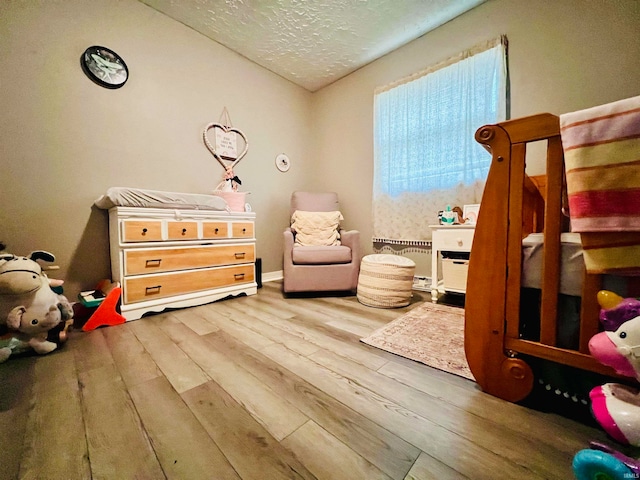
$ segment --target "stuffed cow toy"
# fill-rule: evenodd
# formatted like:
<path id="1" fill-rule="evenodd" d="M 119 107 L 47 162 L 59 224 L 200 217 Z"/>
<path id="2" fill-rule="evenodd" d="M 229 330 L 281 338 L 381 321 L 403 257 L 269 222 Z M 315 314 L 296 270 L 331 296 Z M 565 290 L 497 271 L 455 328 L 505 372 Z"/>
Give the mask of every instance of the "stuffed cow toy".
<path id="1" fill-rule="evenodd" d="M 20 257 L 10 254 L 0 254 L 0 362 L 7 360 L 11 354 L 32 350 L 40 354 L 49 353 L 57 348 L 57 344 L 46 339 L 50 330 L 73 317 L 73 310 L 66 297 L 55 293 L 51 288 L 49 280 L 36 260 L 54 261 L 54 256 L 47 252 L 37 251 L 31 253 L 29 257 Z"/>

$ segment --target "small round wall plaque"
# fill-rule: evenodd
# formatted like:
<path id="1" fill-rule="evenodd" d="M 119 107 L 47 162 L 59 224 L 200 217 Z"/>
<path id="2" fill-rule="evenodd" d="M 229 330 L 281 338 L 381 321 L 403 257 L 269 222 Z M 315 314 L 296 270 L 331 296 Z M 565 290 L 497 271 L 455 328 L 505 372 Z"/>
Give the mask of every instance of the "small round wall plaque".
<path id="1" fill-rule="evenodd" d="M 275 161 L 276 167 L 277 167 L 279 171 L 284 172 L 288 171 L 290 167 L 291 163 L 289 158 L 286 154 L 282 153 L 278 155 L 277 154 Z"/>

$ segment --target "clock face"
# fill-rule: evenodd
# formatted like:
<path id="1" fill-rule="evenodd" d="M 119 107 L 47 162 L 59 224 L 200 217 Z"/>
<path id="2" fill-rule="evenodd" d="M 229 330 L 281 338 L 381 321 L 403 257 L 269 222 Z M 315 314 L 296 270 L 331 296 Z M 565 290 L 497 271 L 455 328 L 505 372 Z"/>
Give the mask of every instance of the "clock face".
<path id="1" fill-rule="evenodd" d="M 125 63 L 121 57 L 110 49 L 99 46 L 92 46 L 87 49 L 81 57 L 81 63 L 83 70 L 88 77 L 96 83 L 104 87 L 113 89 L 121 87 L 125 84 L 128 78 L 128 69 Z"/>

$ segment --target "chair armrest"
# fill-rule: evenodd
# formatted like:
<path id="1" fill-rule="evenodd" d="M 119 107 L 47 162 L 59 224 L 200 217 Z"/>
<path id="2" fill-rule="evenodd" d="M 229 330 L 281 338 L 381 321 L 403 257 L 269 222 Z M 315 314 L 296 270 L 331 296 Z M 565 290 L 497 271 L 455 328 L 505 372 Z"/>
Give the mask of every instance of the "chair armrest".
<path id="1" fill-rule="evenodd" d="M 360 232 L 356 230 L 351 230 L 347 231 L 343 230 L 340 230 L 340 239 L 342 244 L 350 248 L 352 252 L 352 261 L 359 263 L 362 257 L 360 241 Z"/>
<path id="2" fill-rule="evenodd" d="M 360 232 L 356 230 L 350 230 L 348 231 L 344 230 L 340 230 L 340 239 L 342 244 L 351 248 L 353 248 L 355 243 L 359 242 Z"/>
<path id="3" fill-rule="evenodd" d="M 292 257 L 292 250 L 294 246 L 294 234 L 291 228 L 286 228 L 284 232 L 283 231 L 284 241 L 283 251 L 284 255 L 284 264 L 293 264 Z"/>
<path id="4" fill-rule="evenodd" d="M 292 247 L 294 242 L 294 234 L 292 230 L 289 227 L 284 230 L 284 234 L 285 248 L 288 246 Z"/>

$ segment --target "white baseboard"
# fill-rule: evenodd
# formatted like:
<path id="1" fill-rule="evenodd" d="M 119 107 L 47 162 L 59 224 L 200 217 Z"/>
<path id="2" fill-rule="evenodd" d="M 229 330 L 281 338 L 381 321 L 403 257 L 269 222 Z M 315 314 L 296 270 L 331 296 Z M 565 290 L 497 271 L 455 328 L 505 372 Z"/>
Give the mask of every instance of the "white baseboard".
<path id="1" fill-rule="evenodd" d="M 284 271 L 280 270 L 279 271 L 275 271 L 264 273 L 263 273 L 262 277 L 262 281 L 263 283 L 273 281 L 283 280 L 283 272 Z"/>

